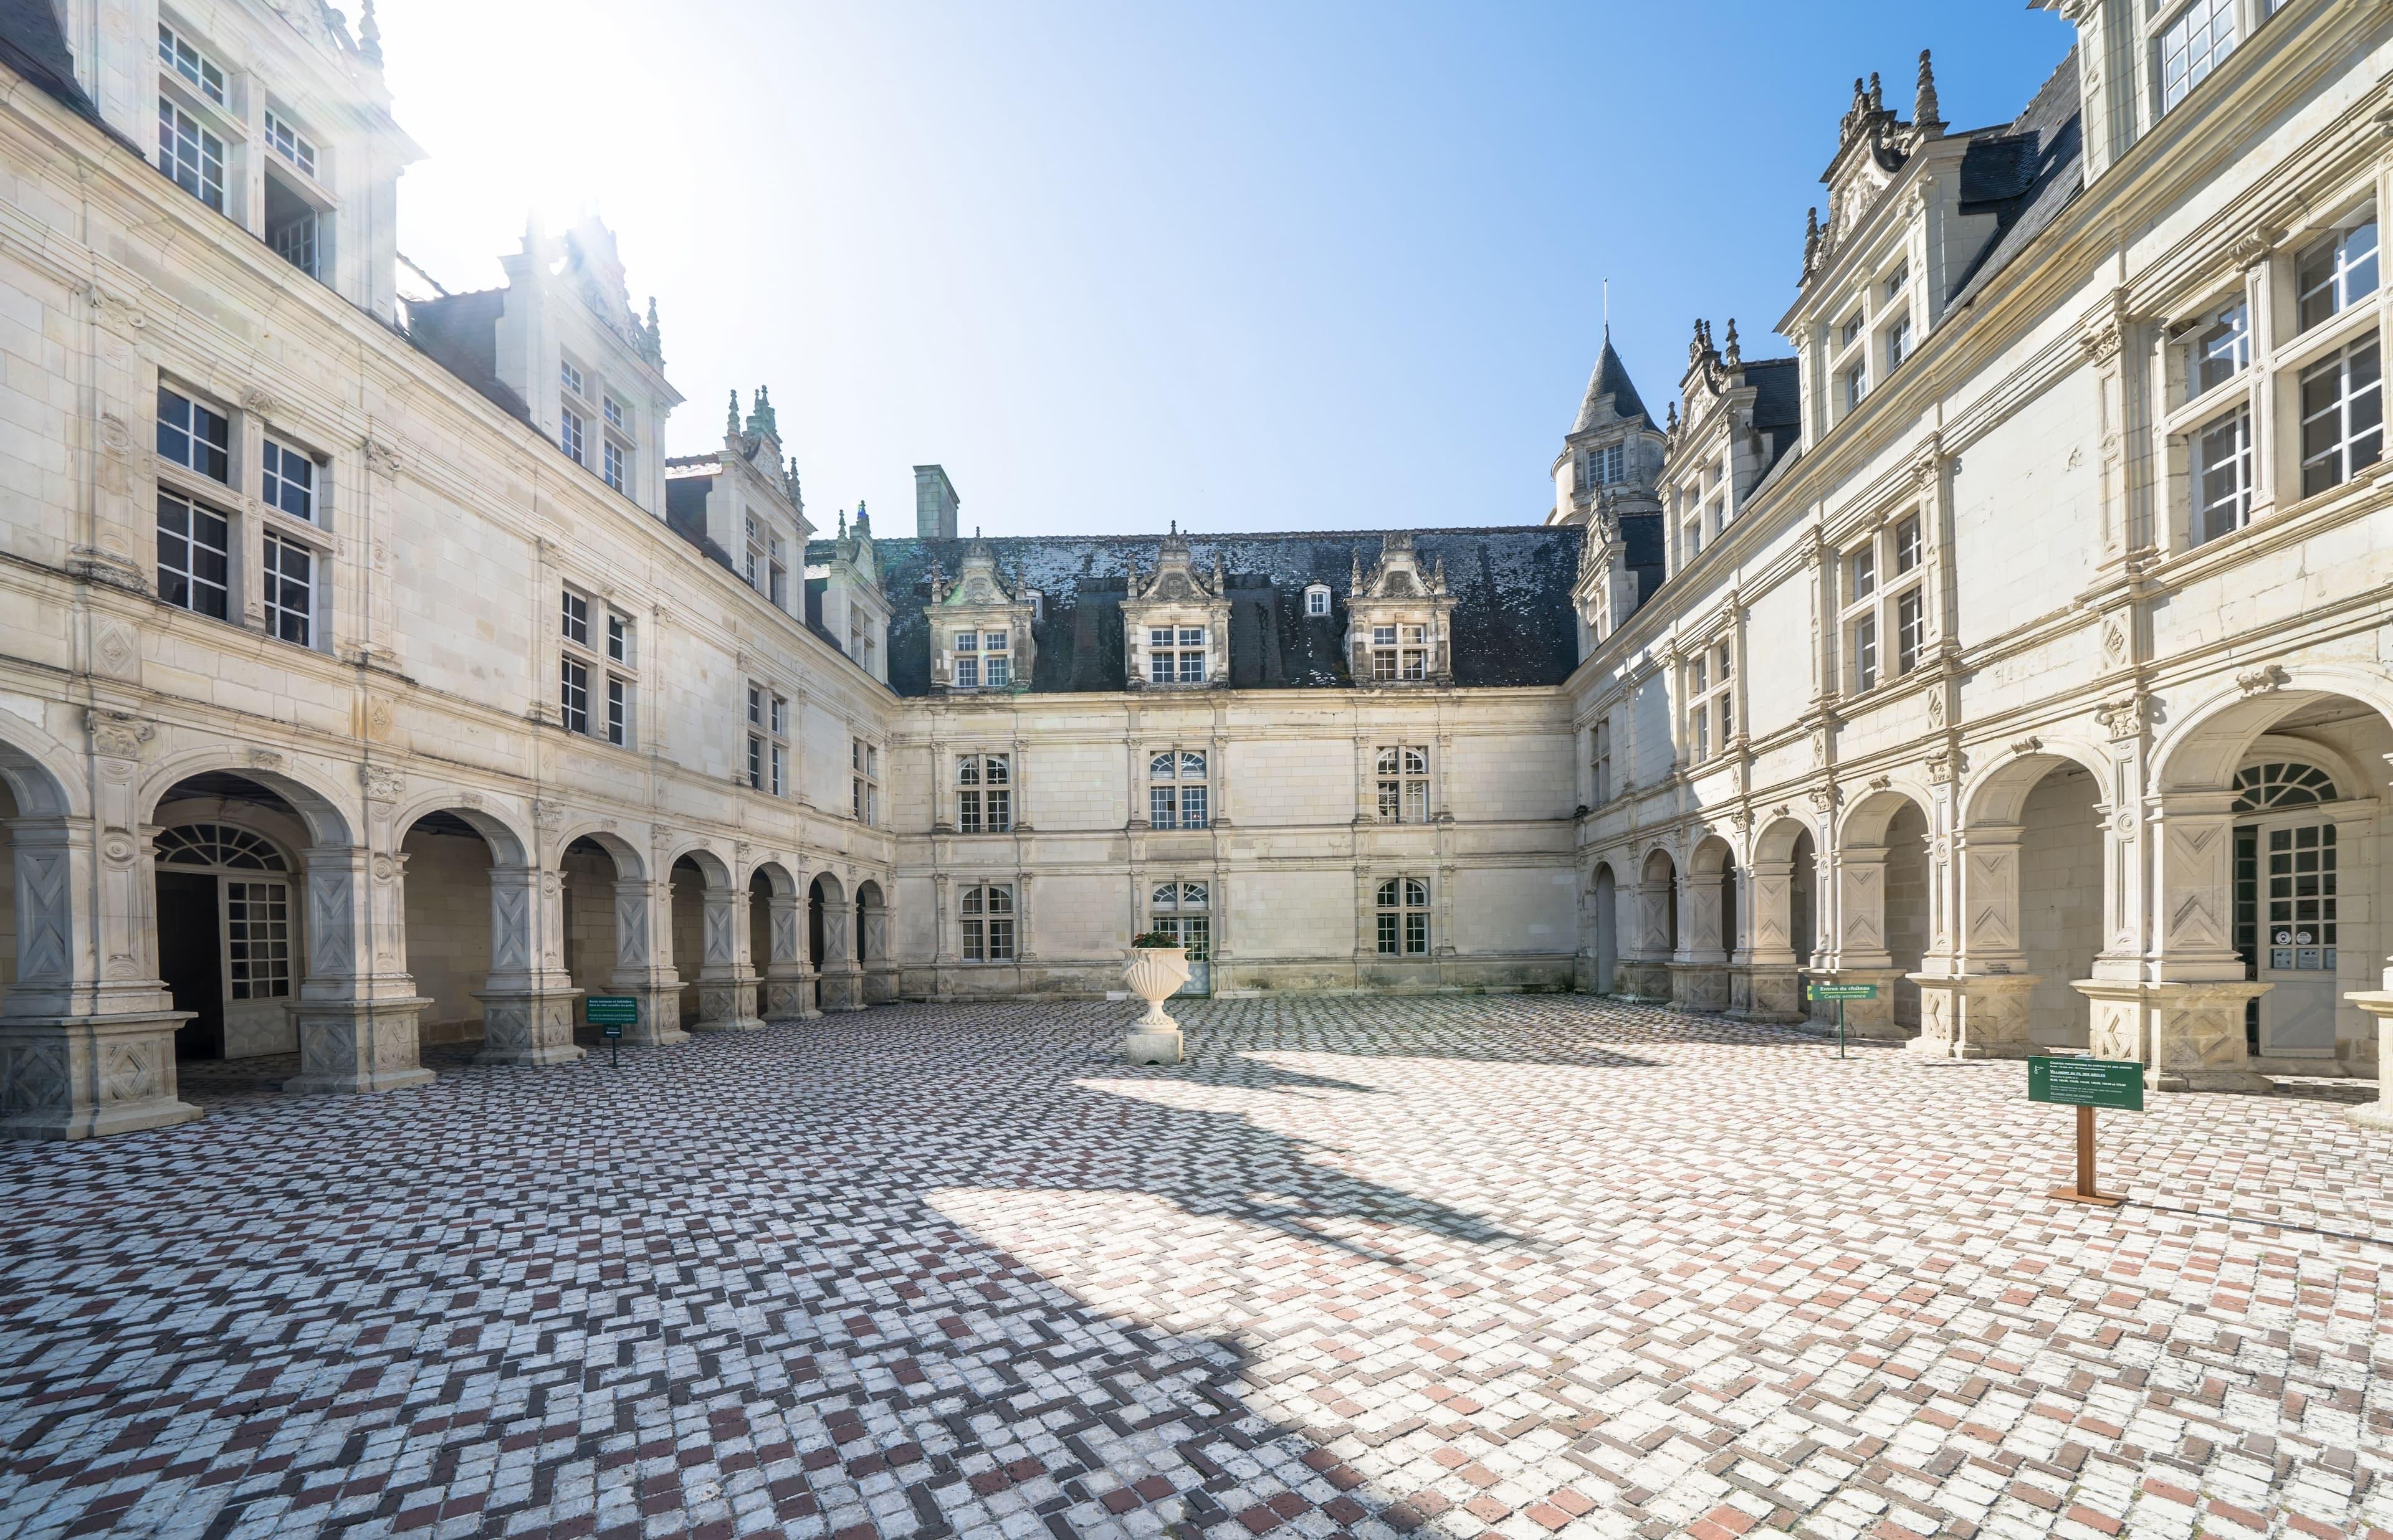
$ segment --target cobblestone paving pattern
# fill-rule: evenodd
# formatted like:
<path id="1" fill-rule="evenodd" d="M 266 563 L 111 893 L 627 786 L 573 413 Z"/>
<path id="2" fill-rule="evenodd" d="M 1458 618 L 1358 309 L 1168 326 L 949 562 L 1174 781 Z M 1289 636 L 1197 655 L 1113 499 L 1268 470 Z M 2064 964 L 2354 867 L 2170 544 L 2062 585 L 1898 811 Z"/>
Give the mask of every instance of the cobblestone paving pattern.
<path id="1" fill-rule="evenodd" d="M 2393 1141 L 2347 1127 L 2333 1103 L 2287 1098 L 2180 1096 L 2101 1119 L 2106 1177 L 2133 1199 L 2112 1213 L 2044 1198 L 2067 1170 L 2070 1113 L 2026 1103 L 2020 1064 L 1930 1065 L 1881 1047 L 1841 1064 L 1817 1038 L 1580 998 L 1192 1002 L 1192 1064 L 1134 1071 L 1111 1058 L 1125 1005 L 899 1006 L 546 1070 L 473 1068 L 449 1053 L 437 1085 L 373 1099 L 280 1099 L 241 1065 L 193 1077 L 204 1122 L 91 1144 L 0 1148 L 0 1534 L 493 1534 L 1236 1540 L 1256 1536 L 1902 1535 L 2324 1534 L 2393 1533 Z"/>

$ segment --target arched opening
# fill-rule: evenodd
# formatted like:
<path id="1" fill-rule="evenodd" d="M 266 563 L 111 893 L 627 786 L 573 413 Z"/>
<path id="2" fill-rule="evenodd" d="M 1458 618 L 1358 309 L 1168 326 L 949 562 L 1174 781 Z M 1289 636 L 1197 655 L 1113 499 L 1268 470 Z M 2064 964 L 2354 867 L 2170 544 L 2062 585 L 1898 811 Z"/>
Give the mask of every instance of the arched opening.
<path id="1" fill-rule="evenodd" d="M 759 1014 L 766 1021 L 792 1020 L 817 1014 L 804 939 L 809 920 L 794 878 L 779 862 L 767 860 L 752 872 L 749 885 L 751 962 L 759 978 Z"/>
<path id="2" fill-rule="evenodd" d="M 702 988 L 700 978 L 705 945 L 706 896 L 710 880 L 697 858 L 686 855 L 677 859 L 670 868 L 670 947 L 666 959 L 680 979 L 679 1002 L 681 1019 L 694 1029 L 700 1023 Z"/>
<path id="3" fill-rule="evenodd" d="M 1901 1038 L 1918 1027 L 1921 1018 L 1920 986 L 1909 976 L 1921 969 L 1930 936 L 1932 918 L 1927 818 L 1919 804 L 1902 792 L 1878 788 L 1863 796 L 1842 819 L 1835 874 L 1837 884 L 1836 947 L 1822 976 L 1838 984 L 1876 985 L 1876 998 L 1844 1004 L 1844 1017 L 1850 1028 L 1864 1036 Z M 1837 1006 L 1814 1000 L 1811 1012 L 1815 1020 L 1835 1020 Z"/>
<path id="4" fill-rule="evenodd" d="M 750 890 L 733 882 L 729 868 L 711 851 L 699 848 L 681 855 L 670 868 L 672 960 L 680 980 L 681 1018 L 690 1031 L 750 1031 L 763 1024 L 755 1011 L 757 980 L 747 963 L 748 927 L 744 914 Z"/>
<path id="5" fill-rule="evenodd" d="M 399 850 L 407 857 L 405 901 L 407 962 L 419 994 L 429 998 L 419 1018 L 423 1042 L 428 1045 L 461 1043 L 483 1038 L 483 1011 L 476 993 L 484 988 L 493 967 L 491 902 L 492 848 L 473 825 L 451 812 L 431 812 L 417 819 L 402 837 Z"/>
<path id="6" fill-rule="evenodd" d="M 2373 712 L 2337 717 L 2313 712 L 2293 731 L 2271 731 L 2252 745 L 2235 777 L 2232 937 L 2249 981 L 2268 985 L 2267 993 L 2244 1003 L 2246 1051 L 2267 1067 L 2301 1072 L 2333 1057 L 2360 1068 L 2360 1039 L 2369 1018 L 2343 1003 L 2342 995 L 2376 987 L 2371 974 L 2384 947 L 2371 922 L 2381 862 L 2370 860 L 2373 819 L 2353 808 L 2356 777 L 2342 768 L 2348 752 L 2335 739 L 2374 721 Z"/>
<path id="7" fill-rule="evenodd" d="M 216 771 L 181 780 L 163 794 L 152 817 L 159 829 L 154 843 L 159 972 L 176 1009 L 193 1015 L 176 1034 L 176 1056 L 183 1061 L 245 1059 L 299 1052 L 302 1043 L 291 1008 L 308 975 L 303 853 L 313 843 L 308 823 L 280 791 L 243 776 Z"/>
<path id="8" fill-rule="evenodd" d="M 2073 763 L 2063 763 L 2046 771 L 2024 799 L 2020 815 L 2020 938 L 2026 971 L 2037 978 L 2029 998 L 2029 1040 L 2042 1046 L 2085 1047 L 2089 1040 L 2089 1002 L 2074 982 L 2091 976 L 2103 943 L 2104 850 L 2099 786 L 2094 775 Z"/>
<path id="9" fill-rule="evenodd" d="M 1673 1000 L 1685 1009 L 1708 1012 L 1727 1011 L 1733 1006 L 1730 968 L 1731 953 L 1733 949 L 1736 886 L 1733 850 L 1721 837 L 1710 836 L 1700 841 L 1690 855 L 1684 912 L 1676 913 L 1673 930 L 1679 934 L 1672 965 Z"/>
<path id="10" fill-rule="evenodd" d="M 774 895 L 773 884 L 764 870 L 760 869 L 751 874 L 748 885 L 748 903 L 747 913 L 749 955 L 761 970 L 768 966 L 774 955 L 772 902 Z"/>
<path id="11" fill-rule="evenodd" d="M 837 876 L 828 871 L 817 875 L 809 889 L 809 941 L 816 962 L 817 985 L 821 1010 L 843 1011 L 862 1009 L 863 1001 L 860 976 L 854 959 L 853 943 L 855 913 L 845 888 Z"/>
<path id="12" fill-rule="evenodd" d="M 565 965 L 574 987 L 590 996 L 613 993 L 614 976 L 621 964 L 617 933 L 617 883 L 636 879 L 636 870 L 626 870 L 608 846 L 586 835 L 569 842 L 560 858 Z"/>
<path id="13" fill-rule="evenodd" d="M 1931 934 L 1931 901 L 1927 818 L 1917 804 L 1906 799 L 1888 823 L 1886 832 L 1886 947 L 1896 975 L 1893 982 L 1893 1013 L 1896 1025 L 1915 1032 L 1920 1024 L 1920 987 L 1908 976 L 1921 969 Z"/>
<path id="14" fill-rule="evenodd" d="M 1794 959 L 1799 966 L 1810 967 L 1818 944 L 1818 881 L 1816 843 L 1808 828 L 1798 832 L 1791 845 L 1789 882 L 1789 941 Z"/>
<path id="15" fill-rule="evenodd" d="M 1634 995 L 1642 999 L 1667 1000 L 1673 997 L 1669 962 L 1679 945 L 1679 908 L 1676 865 L 1666 850 L 1651 850 L 1641 865 L 1636 895 L 1636 933 L 1633 944 L 1633 959 L 1625 966 Z"/>
<path id="16" fill-rule="evenodd" d="M 1591 884 L 1592 975 L 1589 984 L 1596 994 L 1615 993 L 1618 953 L 1617 883 L 1609 862 L 1597 864 Z"/>

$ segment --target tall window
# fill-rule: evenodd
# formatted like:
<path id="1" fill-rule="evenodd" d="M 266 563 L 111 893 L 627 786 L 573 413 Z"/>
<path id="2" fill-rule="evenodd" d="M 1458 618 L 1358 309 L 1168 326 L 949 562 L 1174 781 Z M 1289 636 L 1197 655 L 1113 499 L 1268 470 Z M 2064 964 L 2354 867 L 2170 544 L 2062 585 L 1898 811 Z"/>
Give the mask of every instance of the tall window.
<path id="1" fill-rule="evenodd" d="M 967 962 L 1000 962 L 1013 960 L 1014 954 L 1013 896 L 1008 884 L 972 885 L 963 889 L 961 904 L 962 959 Z"/>
<path id="2" fill-rule="evenodd" d="M 1596 723 L 1590 729 L 1591 792 L 1594 806 L 1602 806 L 1611 800 L 1612 757 L 1612 735 L 1609 720 Z"/>
<path id="3" fill-rule="evenodd" d="M 570 359 L 560 359 L 560 385 L 566 391 L 577 397 L 585 396 L 585 378 L 580 368 Z"/>
<path id="4" fill-rule="evenodd" d="M 2338 855 L 2335 826 L 2329 822 L 2267 830 L 2267 920 L 2270 967 L 2275 970 L 2334 972 L 2337 966 Z"/>
<path id="5" fill-rule="evenodd" d="M 229 528 L 227 516 L 174 492 L 162 490 L 157 500 L 157 586 L 159 597 L 169 604 L 220 620 L 229 619 Z"/>
<path id="6" fill-rule="evenodd" d="M 2372 212 L 2305 247 L 2297 260 L 2295 277 L 2300 327 L 2305 331 L 2344 312 L 2358 301 L 2377 292 L 2379 278 L 2377 221 Z"/>
<path id="7" fill-rule="evenodd" d="M 2239 300 L 2219 309 L 2199 329 L 2187 351 L 2187 398 L 2190 400 L 2241 374 L 2252 362 L 2248 304 Z"/>
<path id="8" fill-rule="evenodd" d="M 2380 346 L 2373 335 L 2342 349 L 2302 372 L 2300 385 L 2303 496 L 2308 497 L 2345 482 L 2381 458 L 2383 435 Z"/>
<path id="9" fill-rule="evenodd" d="M 1149 825 L 1157 829 L 1207 828 L 1210 820 L 1208 769 L 1208 755 L 1203 751 L 1168 750 L 1150 756 Z"/>
<path id="10" fill-rule="evenodd" d="M 2194 436 L 2191 542 L 2198 545 L 2242 529 L 2249 519 L 2251 502 L 2253 461 L 2250 409 L 2242 406 L 2201 429 Z"/>
<path id="11" fill-rule="evenodd" d="M 1858 693 L 1874 688 L 1880 681 L 1877 615 L 1875 598 L 1877 592 L 1876 550 L 1873 544 L 1849 554 L 1844 562 L 1846 580 L 1846 633 L 1852 667 L 1852 684 Z"/>
<path id="12" fill-rule="evenodd" d="M 1839 388 L 1844 410 L 1850 411 L 1857 408 L 1866 397 L 1867 391 L 1866 365 L 1856 361 L 1842 372 Z"/>
<path id="13" fill-rule="evenodd" d="M 562 658 L 560 674 L 560 708 L 562 724 L 568 731 L 587 734 L 590 729 L 589 700 L 589 669 L 587 664 L 569 653 Z"/>
<path id="14" fill-rule="evenodd" d="M 567 642 L 586 648 L 589 645 L 589 603 L 585 597 L 569 589 L 561 592 L 561 634 Z"/>
<path id="15" fill-rule="evenodd" d="M 1911 351 L 1913 334 L 1912 319 L 1906 310 L 1884 333 L 1886 362 L 1890 374 L 1901 366 Z"/>
<path id="16" fill-rule="evenodd" d="M 281 178 L 270 176 L 267 178 L 268 195 L 267 240 L 273 252 L 310 278 L 320 277 L 319 255 L 320 213 L 303 201 L 284 194 Z"/>
<path id="17" fill-rule="evenodd" d="M 1149 627 L 1149 684 L 1204 684 L 1207 680 L 1207 629 L 1201 626 Z"/>
<path id="18" fill-rule="evenodd" d="M 1925 643 L 1925 616 L 1924 596 L 1916 586 L 1898 596 L 1894 602 L 1896 646 L 1895 668 L 1898 675 L 1907 674 L 1918 667 Z"/>
<path id="19" fill-rule="evenodd" d="M 1210 959 L 1210 884 L 1170 881 L 1153 885 L 1150 894 L 1148 929 L 1164 934 L 1187 949 L 1187 961 L 1202 962 Z"/>
<path id="20" fill-rule="evenodd" d="M 158 390 L 156 449 L 162 458 L 220 482 L 230 484 L 229 417 L 163 385 Z"/>
<path id="21" fill-rule="evenodd" d="M 1430 806 L 1429 751 L 1425 745 L 1401 745 L 1380 748 L 1376 760 L 1378 821 L 1385 823 L 1427 823 Z"/>
<path id="22" fill-rule="evenodd" d="M 266 111 L 264 122 L 266 138 L 269 147 L 287 163 L 311 179 L 317 176 L 316 146 L 294 127 L 288 118 L 270 108 Z"/>
<path id="23" fill-rule="evenodd" d="M 270 532 L 263 537 L 262 593 L 267 630 L 281 640 L 311 646 L 314 555 L 307 548 Z"/>
<path id="24" fill-rule="evenodd" d="M 584 419 L 571 408 L 561 409 L 561 419 L 559 439 L 561 449 L 569 458 L 577 463 L 583 462 L 586 444 L 586 424 Z"/>
<path id="25" fill-rule="evenodd" d="M 1377 681 L 1421 680 L 1427 677 L 1430 655 L 1429 627 L 1425 624 L 1402 623 L 1373 626 L 1371 652 L 1372 677 Z"/>
<path id="26" fill-rule="evenodd" d="M 1009 754 L 965 754 L 958 759 L 958 808 L 956 827 L 959 833 L 1004 833 L 1012 829 Z"/>
<path id="27" fill-rule="evenodd" d="M 605 736 L 608 741 L 618 746 L 629 746 L 632 740 L 632 723 L 634 685 L 628 671 L 636 663 L 633 621 L 619 613 L 609 611 L 606 619 L 607 693 Z"/>
<path id="28" fill-rule="evenodd" d="M 879 765 L 877 747 L 859 737 L 851 737 L 852 785 L 852 816 L 868 826 L 876 826 L 879 820 Z"/>
<path id="29" fill-rule="evenodd" d="M 787 698 L 765 685 L 752 683 L 747 691 L 748 722 L 746 772 L 749 787 L 778 797 L 787 795 L 789 755 L 789 703 Z"/>
<path id="30" fill-rule="evenodd" d="M 961 689 L 972 689 L 980 687 L 979 629 L 975 628 L 956 633 L 953 639 L 954 655 L 951 669 L 952 686 Z"/>
<path id="31" fill-rule="evenodd" d="M 983 633 L 981 652 L 984 685 L 989 688 L 1008 687 L 1012 682 L 1010 646 L 1010 631 L 991 630 Z"/>
<path id="32" fill-rule="evenodd" d="M 1377 951 L 1381 956 L 1426 956 L 1429 950 L 1430 922 L 1430 886 L 1426 879 L 1402 878 L 1381 882 L 1377 893 Z"/>
<path id="33" fill-rule="evenodd" d="M 619 613 L 602 608 L 600 620 L 604 637 L 594 646 L 591 599 L 570 589 L 563 589 L 560 603 L 560 719 L 567 729 L 628 748 L 633 737 L 635 652 L 633 621 Z M 592 697 L 595 691 L 601 697 L 595 711 Z"/>
<path id="34" fill-rule="evenodd" d="M 191 41 L 163 21 L 158 28 L 159 53 L 161 63 L 199 91 L 201 95 L 219 107 L 229 105 L 225 74 L 221 68 Z"/>
<path id="35" fill-rule="evenodd" d="M 269 437 L 263 440 L 261 498 L 268 506 L 296 518 L 315 523 L 316 466 L 309 456 Z"/>
<path id="36" fill-rule="evenodd" d="M 1719 749 L 1725 749 L 1736 727 L 1733 696 L 1733 649 L 1732 642 L 1724 641 L 1699 649 L 1685 666 L 1685 688 L 1688 755 L 1691 763 L 1702 763 Z"/>
<path id="37" fill-rule="evenodd" d="M 2231 53 L 2237 42 L 2235 9 L 2238 0 L 2194 0 L 2167 23 L 2156 44 L 2162 112 L 2169 111 Z"/>
<path id="38" fill-rule="evenodd" d="M 224 147 L 221 139 L 172 100 L 163 97 L 159 100 L 159 149 L 161 168 L 171 180 L 213 210 L 224 212 Z"/>
<path id="39" fill-rule="evenodd" d="M 628 473 L 628 452 L 621 442 L 610 437 L 603 443 L 603 477 L 607 485 L 619 492 L 625 490 Z"/>

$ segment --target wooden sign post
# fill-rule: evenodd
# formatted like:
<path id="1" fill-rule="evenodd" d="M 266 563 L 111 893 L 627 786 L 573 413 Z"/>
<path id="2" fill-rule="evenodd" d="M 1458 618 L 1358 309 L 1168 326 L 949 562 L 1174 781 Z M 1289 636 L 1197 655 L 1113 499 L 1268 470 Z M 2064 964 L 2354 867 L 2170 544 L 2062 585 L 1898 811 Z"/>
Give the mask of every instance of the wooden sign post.
<path id="1" fill-rule="evenodd" d="M 2049 1195 L 2057 1199 L 2101 1207 L 2118 1207 L 2125 1199 L 2098 1191 L 2095 1162 L 2095 1112 L 2098 1107 L 2143 1111 L 2144 1069 L 2141 1064 L 2085 1058 L 2038 1056 L 2028 1059 L 2030 1101 L 2075 1106 L 2077 1114 L 2076 1186 L 2051 1188 Z"/>
<path id="2" fill-rule="evenodd" d="M 1832 1000 L 1836 1002 L 1839 1059 L 1846 1058 L 1846 1028 L 1844 1001 L 1850 999 L 1876 999 L 1878 987 L 1874 984 L 1813 984 L 1809 986 L 1809 997 L 1814 1000 Z"/>
<path id="3" fill-rule="evenodd" d="M 636 996 L 585 996 L 586 1021 L 592 1024 L 598 1025 L 610 1045 L 610 1067 L 620 1067 L 620 1042 L 625 1025 L 636 1024 L 638 1018 Z"/>

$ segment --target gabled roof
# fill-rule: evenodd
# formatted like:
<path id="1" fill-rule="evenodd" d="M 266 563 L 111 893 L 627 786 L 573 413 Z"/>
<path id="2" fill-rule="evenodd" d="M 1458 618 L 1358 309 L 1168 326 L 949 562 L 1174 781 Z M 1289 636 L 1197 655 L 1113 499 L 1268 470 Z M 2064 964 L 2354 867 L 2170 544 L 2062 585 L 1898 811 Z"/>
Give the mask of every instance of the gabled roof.
<path id="1" fill-rule="evenodd" d="M 2008 130 L 1975 137 L 1965 152 L 1961 168 L 1961 213 L 1995 215 L 1998 228 L 1972 268 L 1956 281 L 1951 301 L 1956 307 L 1970 303 L 2083 190 L 2081 88 L 2076 50 L 2072 49 Z"/>
<path id="2" fill-rule="evenodd" d="M 1607 326 L 1602 349 L 1571 433 L 1585 433 L 1601 423 L 1600 403 L 1607 397 L 1611 398 L 1613 412 L 1620 419 L 1644 418 L 1650 424 L 1651 420 L 1610 338 Z"/>
<path id="3" fill-rule="evenodd" d="M 1456 603 L 1451 623 L 1456 685 L 1485 687 L 1548 685 L 1563 682 L 1577 663 L 1572 597 L 1583 532 L 1574 527 L 1454 528 L 1416 533 L 1416 550 L 1425 566 L 1443 558 Z M 1209 571 L 1217 558 L 1225 571 L 1230 607 L 1230 685 L 1236 688 L 1339 687 L 1351 684 L 1344 648 L 1347 590 L 1358 561 L 1366 571 L 1381 555 L 1382 531 L 1188 536 L 1193 566 Z M 1009 585 L 1018 577 L 1040 594 L 1043 613 L 1033 628 L 1039 648 L 1030 686 L 1034 692 L 1112 692 L 1126 687 L 1122 607 L 1131 567 L 1154 568 L 1160 536 L 1057 536 L 987 540 Z M 889 683 L 900 697 L 923 697 L 929 690 L 928 582 L 934 562 L 951 580 L 961 568 L 965 540 L 877 539 L 884 591 L 894 608 L 888 641 Z M 1332 612 L 1324 618 L 1305 614 L 1304 589 L 1317 581 L 1332 590 Z M 830 542 L 814 542 L 807 561 L 827 560 Z"/>

